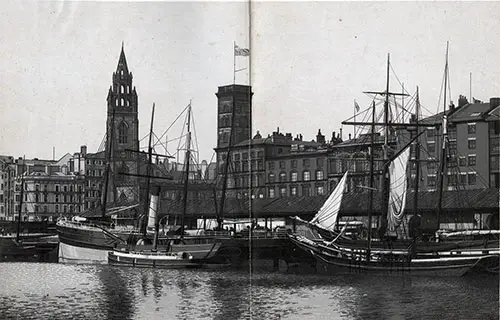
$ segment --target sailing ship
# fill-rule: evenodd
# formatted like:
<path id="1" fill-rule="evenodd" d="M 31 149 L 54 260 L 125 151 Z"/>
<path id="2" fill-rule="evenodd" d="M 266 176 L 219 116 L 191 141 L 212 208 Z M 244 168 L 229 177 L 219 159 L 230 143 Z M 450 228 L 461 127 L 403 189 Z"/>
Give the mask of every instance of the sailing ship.
<path id="1" fill-rule="evenodd" d="M 444 251 L 431 244 L 431 248 L 427 247 L 427 254 L 417 253 L 418 244 L 415 237 L 409 243 L 404 243 L 403 247 L 395 248 L 393 242 L 389 240 L 392 249 L 387 249 L 373 246 L 371 216 L 372 212 L 373 182 L 373 166 L 371 166 L 371 191 L 367 240 L 359 246 L 354 244 L 351 240 L 343 238 L 339 235 L 331 241 L 326 241 L 322 239 L 314 241 L 299 235 L 291 235 L 290 239 L 299 247 L 312 254 L 316 261 L 316 271 L 329 273 L 343 271 L 369 271 L 394 273 L 398 271 L 421 275 L 461 276 L 479 265 L 498 266 L 498 252 L 480 251 L 468 251 L 466 255 L 461 255 L 462 251 Z M 385 142 L 384 147 L 383 204 L 383 212 L 387 212 L 387 219 L 382 219 L 381 224 L 382 235 L 394 235 L 403 219 L 403 213 L 406 200 L 406 165 L 409 159 L 409 144 L 400 150 L 396 155 L 389 159 L 388 152 L 389 148 L 388 144 L 389 126 L 388 119 L 389 93 L 389 56 L 387 69 L 388 67 L 387 89 L 384 93 L 386 97 L 384 108 Z M 373 111 L 372 132 L 372 146 L 371 151 L 373 154 L 373 136 L 375 119 Z M 453 248 L 457 243 L 448 243 Z M 370 161 L 373 165 L 373 155 Z M 312 221 L 317 221 L 318 215 Z M 335 216 L 339 213 L 331 215 Z"/>

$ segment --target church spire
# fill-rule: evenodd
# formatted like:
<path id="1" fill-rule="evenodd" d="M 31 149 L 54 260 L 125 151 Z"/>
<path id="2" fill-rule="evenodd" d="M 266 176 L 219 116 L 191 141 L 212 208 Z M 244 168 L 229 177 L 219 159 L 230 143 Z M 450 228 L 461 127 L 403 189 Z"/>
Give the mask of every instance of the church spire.
<path id="1" fill-rule="evenodd" d="M 122 40 L 122 46 L 120 56 L 118 63 L 117 69 L 117 73 L 121 73 L 119 72 L 122 71 L 125 73 L 128 73 L 128 69 L 125 55 L 124 50 L 124 43 Z"/>

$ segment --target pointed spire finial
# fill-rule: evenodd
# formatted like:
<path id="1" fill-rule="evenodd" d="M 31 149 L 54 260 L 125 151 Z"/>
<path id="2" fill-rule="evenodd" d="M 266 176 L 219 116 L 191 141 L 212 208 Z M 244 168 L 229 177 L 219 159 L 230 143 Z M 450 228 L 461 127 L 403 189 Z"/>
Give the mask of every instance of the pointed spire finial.
<path id="1" fill-rule="evenodd" d="M 124 49 L 124 41 L 122 39 L 122 52 Z"/>

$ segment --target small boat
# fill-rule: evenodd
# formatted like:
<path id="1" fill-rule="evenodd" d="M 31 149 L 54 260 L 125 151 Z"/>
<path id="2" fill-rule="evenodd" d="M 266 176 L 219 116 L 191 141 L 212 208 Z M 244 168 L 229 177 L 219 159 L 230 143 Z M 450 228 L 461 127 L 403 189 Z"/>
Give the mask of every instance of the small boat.
<path id="1" fill-rule="evenodd" d="M 112 265 L 125 266 L 140 267 L 163 268 L 193 268 L 200 267 L 200 264 L 193 259 L 193 256 L 185 252 L 178 252 L 176 253 L 170 252 L 152 251 L 154 250 L 136 252 L 118 251 L 116 250 L 108 253 L 108 263 Z"/>
<path id="2" fill-rule="evenodd" d="M 141 267 L 160 268 L 197 268 L 206 267 L 208 268 L 212 265 L 205 262 L 217 253 L 221 243 L 214 243 L 211 249 L 204 255 L 203 259 L 196 259 L 194 254 L 187 252 L 183 252 L 161 251 L 153 249 L 149 250 L 134 251 L 122 250 L 115 250 L 108 253 L 108 264 L 119 266 Z"/>

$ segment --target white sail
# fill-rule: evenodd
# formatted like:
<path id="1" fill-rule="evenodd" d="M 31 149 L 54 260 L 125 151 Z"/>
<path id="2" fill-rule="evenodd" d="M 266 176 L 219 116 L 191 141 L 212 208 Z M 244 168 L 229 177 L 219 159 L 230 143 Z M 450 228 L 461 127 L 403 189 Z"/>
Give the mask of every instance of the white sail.
<path id="1" fill-rule="evenodd" d="M 394 232 L 400 224 L 403 218 L 403 212 L 405 208 L 407 189 L 407 176 L 406 172 L 408 160 L 409 158 L 410 148 L 407 147 L 398 157 L 391 162 L 389 170 L 390 178 L 389 203 L 387 216 L 388 220 L 388 227 L 389 231 Z"/>
<path id="2" fill-rule="evenodd" d="M 339 213 L 347 177 L 348 172 L 346 172 L 334 190 L 330 195 L 318 212 L 310 222 L 312 224 L 316 224 L 321 227 L 325 229 L 333 231 L 333 229 L 336 225 L 338 213 Z"/>
<path id="3" fill-rule="evenodd" d="M 156 232 L 156 224 L 157 214 L 158 200 L 159 196 L 155 194 L 151 194 L 150 199 L 150 205 L 149 209 L 148 218 L 147 231 L 150 232 Z"/>

